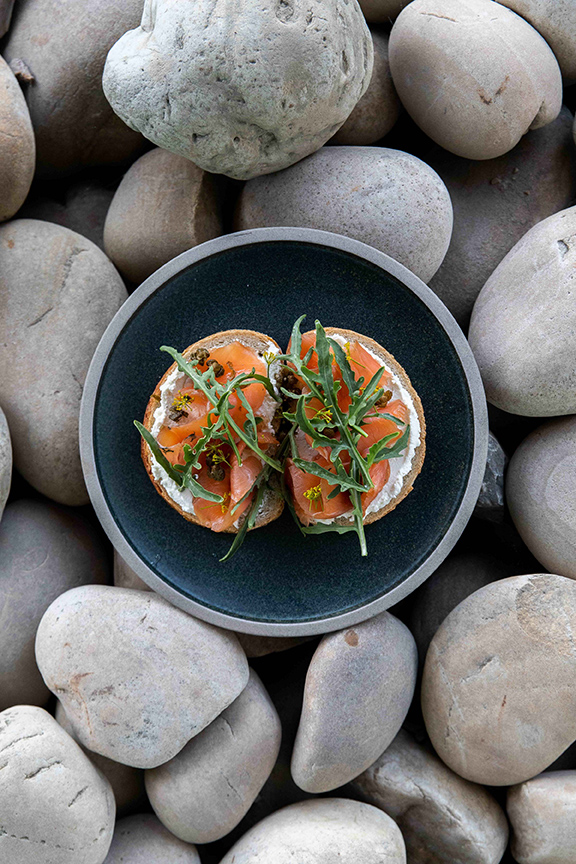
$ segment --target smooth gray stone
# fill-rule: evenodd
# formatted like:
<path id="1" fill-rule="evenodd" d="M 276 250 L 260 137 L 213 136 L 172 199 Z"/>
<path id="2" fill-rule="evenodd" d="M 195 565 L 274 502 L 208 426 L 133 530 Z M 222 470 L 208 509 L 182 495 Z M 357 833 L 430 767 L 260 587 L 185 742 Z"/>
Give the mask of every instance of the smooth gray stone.
<path id="1" fill-rule="evenodd" d="M 361 8 L 368 22 L 373 23 L 387 23 L 398 15 L 403 8 L 407 5 L 410 0 L 359 0 Z"/>
<path id="2" fill-rule="evenodd" d="M 55 223 L 74 231 L 91 241 L 103 250 L 104 246 L 103 232 L 107 213 L 114 195 L 114 191 L 95 182 L 76 182 L 67 188 L 64 204 L 59 200 L 43 197 L 29 197 L 19 212 L 19 218 L 28 218 Z"/>
<path id="3" fill-rule="evenodd" d="M 170 834 L 154 815 L 146 813 L 129 817 L 121 820 L 117 823 L 109 853 L 103 864 L 200 864 L 200 858 L 194 846 L 187 844 Z"/>
<path id="4" fill-rule="evenodd" d="M 515 859 L 520 864 L 573 864 L 576 846 L 576 771 L 558 771 L 544 773 L 508 790 L 507 809 L 512 827 L 513 835 L 511 849 Z"/>
<path id="5" fill-rule="evenodd" d="M 0 406 L 0 521 L 2 516 L 10 490 L 12 473 L 12 450 L 9 427 L 5 416 Z"/>
<path id="6" fill-rule="evenodd" d="M 506 487 L 506 497 L 511 516 L 522 539 L 536 558 L 547 570 L 576 580 L 576 417 L 567 417 L 544 424 L 531 433 L 514 453 L 508 471 Z"/>
<path id="7" fill-rule="evenodd" d="M 15 0 L 0 0 L 0 37 L 4 36 L 10 27 L 10 23 Z"/>
<path id="8" fill-rule="evenodd" d="M 576 627 L 576 581 L 554 574 L 533 574 L 511 577 L 484 587 L 459 604 L 444 621 L 431 642 L 423 674 L 422 693 L 422 711 L 430 739 L 440 758 L 454 771 L 470 781 L 492 786 L 505 786 L 521 783 L 546 769 L 576 738 L 576 656 L 572 635 Z"/>
<path id="9" fill-rule="evenodd" d="M 64 227 L 43 221 L 20 219 L 0 226 L 0 306 L 0 401 L 11 430 L 15 467 L 33 487 L 59 503 L 75 506 L 89 503 L 80 461 L 78 437 L 79 412 L 84 382 L 95 348 L 110 321 L 127 297 L 126 289 L 116 269 L 100 249 L 84 237 Z"/>
<path id="10" fill-rule="evenodd" d="M 406 844 L 408 861 L 412 864 L 498 864 L 504 854 L 508 840 L 508 824 L 504 812 L 487 790 L 456 775 L 435 756 L 420 745 L 402 729 L 393 742 L 373 765 L 352 782 L 352 788 L 367 802 L 380 808 L 394 819 L 401 831 Z"/>
<path id="11" fill-rule="evenodd" d="M 7 864 L 102 864 L 109 848 L 114 828 L 115 810 L 114 797 L 109 783 L 93 765 L 80 748 L 47 712 L 38 707 L 16 706 L 0 713 L 0 810 L 1 814 L 0 859 Z"/>
<path id="12" fill-rule="evenodd" d="M 131 127 L 162 148 L 189 159 L 204 170 L 244 180 L 287 167 L 321 147 L 345 121 L 368 86 L 373 68 L 372 39 L 358 4 L 343 0 L 307 0 L 306 5 L 294 0 L 236 0 L 234 4 L 200 0 L 192 4 L 161 0 L 146 0 L 141 26 L 126 33 L 109 51 L 102 81 L 104 92 L 115 112 Z M 230 59 L 231 40 L 235 43 L 234 60 Z"/>
<path id="13" fill-rule="evenodd" d="M 34 650 L 36 631 L 43 615 L 53 601 L 68 589 L 91 583 L 107 583 L 109 576 L 107 550 L 100 533 L 75 513 L 43 501 L 19 500 L 6 507 L 0 529 L 0 710 L 19 704 L 43 705 L 51 696 L 36 665 Z"/>
<path id="14" fill-rule="evenodd" d="M 0 222 L 10 219 L 23 204 L 30 189 L 35 169 L 35 139 L 27 105 L 18 82 L 6 61 L 0 55 Z"/>
<path id="15" fill-rule="evenodd" d="M 418 661 L 416 645 L 408 628 L 388 612 L 379 615 L 352 628 L 325 636 L 314 654 L 307 674 L 301 719 L 294 747 L 291 766 L 292 778 L 301 789 L 315 793 L 330 791 L 345 784 L 364 771 L 385 749 L 395 737 L 407 714 L 415 689 Z"/>
<path id="16" fill-rule="evenodd" d="M 47 685 L 62 703 L 79 741 L 87 748 L 124 764 L 144 768 L 157 767 L 172 758 L 235 699 L 246 686 L 249 671 L 245 655 L 234 635 L 193 618 L 153 593 L 113 587 L 92 585 L 68 591 L 52 603 L 39 624 L 36 641 L 37 663 Z"/>
<path id="17" fill-rule="evenodd" d="M 452 229 L 452 207 L 448 191 L 439 177 L 428 165 L 411 155 L 397 150 L 375 147 L 332 147 L 326 147 L 294 166 L 276 174 L 252 180 L 246 184 L 239 199 L 235 222 L 236 231 L 258 227 L 289 226 L 317 228 L 357 239 L 374 247 L 396 259 L 425 281 L 431 278 L 440 265 L 448 248 Z"/>
<path id="18" fill-rule="evenodd" d="M 479 496 L 474 511 L 475 516 L 493 521 L 503 522 L 505 509 L 504 478 L 508 460 L 503 449 L 494 435 L 490 431 L 488 441 L 487 463 Z"/>
<path id="19" fill-rule="evenodd" d="M 576 83 L 576 5 L 570 0 L 497 0 L 501 4 L 506 6 L 527 20 L 542 36 L 550 46 L 555 55 L 561 69 L 565 85 L 570 85 Z"/>
<path id="20" fill-rule="evenodd" d="M 176 836 L 189 843 L 210 843 L 223 837 L 235 828 L 252 805 L 274 767 L 279 751 L 282 731 L 278 714 L 257 674 L 251 670 L 248 684 L 238 698 L 218 717 L 169 762 L 146 772 L 146 789 L 151 804 L 160 821 Z"/>
<path id="21" fill-rule="evenodd" d="M 356 864 L 406 864 L 405 846 L 399 828 L 385 813 L 367 804 L 342 798 L 306 800 L 286 807 L 266 818 L 247 832 L 224 857 L 219 864 L 312 864 Z"/>

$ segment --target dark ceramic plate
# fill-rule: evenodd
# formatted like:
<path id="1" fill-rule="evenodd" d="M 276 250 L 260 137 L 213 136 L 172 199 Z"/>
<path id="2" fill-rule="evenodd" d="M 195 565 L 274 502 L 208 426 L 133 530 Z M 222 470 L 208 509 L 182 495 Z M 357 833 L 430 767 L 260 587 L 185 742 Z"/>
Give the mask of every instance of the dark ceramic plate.
<path id="1" fill-rule="evenodd" d="M 100 520 L 118 551 L 145 582 L 184 610 L 219 625 L 246 632 L 285 635 L 327 632 L 363 620 L 396 603 L 435 570 L 459 537 L 477 500 L 485 466 L 487 439 L 486 409 L 480 377 L 466 340 L 444 305 L 417 277 L 389 257 L 357 241 L 315 230 L 280 228 L 249 231 L 223 237 L 186 252 L 157 271 L 129 299 L 110 324 L 96 352 L 87 379 L 81 413 L 81 445 L 83 465 L 90 496 Z M 171 361 L 157 349 L 164 343 L 181 349 L 207 334 L 231 328 L 250 328 L 269 334 L 285 348 L 294 319 L 306 312 L 306 327 L 313 328 L 316 317 L 325 325 L 347 327 L 375 338 L 401 361 L 422 400 L 427 426 L 426 460 L 412 492 L 393 512 L 367 529 L 368 558 L 361 559 L 356 534 L 302 537 L 286 509 L 280 520 L 249 534 L 240 552 L 228 563 L 218 563 L 232 539 L 187 522 L 156 493 L 140 460 L 140 439 L 132 421 L 142 417 L 151 393 Z"/>

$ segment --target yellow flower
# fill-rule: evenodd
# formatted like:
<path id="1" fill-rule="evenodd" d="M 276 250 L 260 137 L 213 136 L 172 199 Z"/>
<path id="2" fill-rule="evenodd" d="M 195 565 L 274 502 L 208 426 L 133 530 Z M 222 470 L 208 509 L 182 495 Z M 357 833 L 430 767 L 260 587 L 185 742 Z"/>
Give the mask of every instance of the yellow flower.
<path id="1" fill-rule="evenodd" d="M 321 484 L 316 485 L 306 490 L 303 494 L 305 498 L 309 501 L 309 509 L 311 513 L 313 505 L 318 509 L 322 509 L 322 495 Z"/>
<path id="2" fill-rule="evenodd" d="M 330 423 L 332 420 L 332 410 L 328 408 L 318 409 L 314 416 L 314 419 L 325 422 Z"/>
<path id="3" fill-rule="evenodd" d="M 172 410 L 177 411 L 186 411 L 186 408 L 194 401 L 194 397 L 190 394 L 186 394 L 179 390 L 174 399 L 172 405 Z"/>

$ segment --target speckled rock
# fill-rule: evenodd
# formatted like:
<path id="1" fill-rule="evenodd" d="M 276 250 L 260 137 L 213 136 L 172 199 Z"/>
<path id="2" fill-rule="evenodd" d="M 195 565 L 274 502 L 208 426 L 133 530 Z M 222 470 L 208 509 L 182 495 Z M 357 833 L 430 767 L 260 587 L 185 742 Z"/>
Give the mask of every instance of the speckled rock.
<path id="1" fill-rule="evenodd" d="M 474 302 L 484 284 L 504 257 L 529 229 L 545 218 L 571 205 L 576 198 L 576 152 L 572 135 L 573 118 L 568 108 L 563 108 L 557 119 L 543 128 L 529 132 L 511 152 L 499 158 L 476 162 L 456 157 L 437 147 L 426 159 L 448 187 L 454 209 L 454 228 L 449 248 L 445 258 L 429 285 L 448 307 L 462 327 L 467 329 Z"/>
<path id="2" fill-rule="evenodd" d="M 10 490 L 12 471 L 12 449 L 9 429 L 5 415 L 0 406 L 0 519 L 1 521 L 4 509 Z"/>
<path id="3" fill-rule="evenodd" d="M 43 197 L 29 197 L 19 213 L 19 218 L 37 219 L 62 225 L 90 240 L 100 248 L 104 249 L 103 233 L 106 216 L 114 195 L 114 191 L 94 181 L 86 182 L 74 182 L 67 188 L 64 201 Z"/>
<path id="4" fill-rule="evenodd" d="M 507 809 L 513 831 L 512 850 L 515 860 L 521 864 L 573 864 L 576 845 L 576 771 L 547 772 L 508 790 Z"/>
<path id="5" fill-rule="evenodd" d="M 505 512 L 504 479 L 508 459 L 502 447 L 493 433 L 489 431 L 486 467 L 480 493 L 476 503 L 473 515 L 494 522 L 503 522 Z"/>
<path id="6" fill-rule="evenodd" d="M 222 233 L 217 184 L 214 177 L 203 171 L 187 159 L 161 149 L 155 149 L 141 156 L 131 167 L 124 177 L 114 197 L 107 215 L 104 233 L 105 250 L 120 272 L 137 285 L 166 262 L 190 248 L 215 237 Z"/>
<path id="7" fill-rule="evenodd" d="M 475 303 L 469 333 L 469 340 L 481 373 L 488 401 L 505 411 L 526 416 L 550 416 L 576 413 L 576 341 L 573 336 L 576 325 L 576 307 L 572 299 L 574 272 L 576 261 L 576 207 L 572 207 L 547 218 L 531 229 L 506 256 L 488 280 Z"/>
<path id="8" fill-rule="evenodd" d="M 259 227 L 282 226 L 311 227 L 345 235 L 366 243 L 393 257 L 426 281 L 435 273 L 442 261 L 449 245 L 452 228 L 452 207 L 448 191 L 436 173 L 422 161 L 404 152 L 377 147 L 326 147 L 291 168 L 274 175 L 253 180 L 246 184 L 239 201 L 235 225 L 237 230 Z"/>
<path id="9" fill-rule="evenodd" d="M 195 848 L 173 836 L 153 815 L 147 813 L 122 819 L 117 823 L 109 853 L 103 864 L 200 864 L 200 858 Z"/>
<path id="10" fill-rule="evenodd" d="M 542 127 L 556 118 L 562 105 L 562 79 L 557 61 L 544 39 L 525 21 L 505 7 L 488 0 L 414 0 L 398 16 L 390 35 L 390 65 L 395 86 L 404 107 L 424 132 L 437 143 L 456 155 L 471 159 L 493 159 L 511 150 L 528 130 Z"/>
<path id="11" fill-rule="evenodd" d="M 153 593 L 113 587 L 91 585 L 69 591 L 54 601 L 45 614 L 38 629 L 36 644 L 37 663 L 47 685 L 60 699 L 79 741 L 91 750 L 132 767 L 152 768 L 167 762 L 216 717 L 240 694 L 248 680 L 247 660 L 234 635 L 193 618 Z"/>
<path id="12" fill-rule="evenodd" d="M 298 864 L 334 864 L 336 856 L 339 864 L 406 864 L 404 840 L 396 824 L 383 812 L 367 804 L 340 798 L 305 800 L 286 807 L 269 816 L 246 833 L 222 859 L 221 864 L 293 864 L 297 855 Z"/>
<path id="13" fill-rule="evenodd" d="M 551 48 L 559 64 L 566 85 L 576 83 L 576 7 L 572 0 L 498 0 L 502 5 L 506 6 L 527 20 L 544 38 Z"/>
<path id="14" fill-rule="evenodd" d="M 501 561 L 486 552 L 475 551 L 455 552 L 451 553 L 432 575 L 411 596 L 410 610 L 407 622 L 417 644 L 420 663 L 424 664 L 429 645 L 434 635 L 444 620 L 459 603 L 479 589 L 509 575 Z"/>
<path id="15" fill-rule="evenodd" d="M 576 580 L 576 512 L 575 501 L 576 479 L 576 416 L 546 423 L 530 434 L 515 452 L 508 473 L 506 487 L 507 502 L 514 522 L 522 538 L 532 553 L 548 570 Z"/>
<path id="16" fill-rule="evenodd" d="M 117 813 L 121 816 L 130 812 L 134 812 L 146 805 L 146 798 L 144 782 L 144 774 L 142 770 L 126 766 L 86 749 L 80 744 L 83 750 L 91 761 L 107 779 L 110 784 L 115 797 Z M 61 703 L 57 702 L 55 714 L 55 718 L 65 731 L 78 743 L 74 730 Z"/>
<path id="17" fill-rule="evenodd" d="M 43 705 L 50 695 L 35 664 L 34 641 L 38 624 L 49 605 L 66 590 L 90 583 L 105 583 L 108 578 L 107 551 L 95 529 L 75 513 L 41 501 L 19 500 L 7 506 L 0 527 L 0 678 L 0 710 L 19 704 Z"/>
<path id="18" fill-rule="evenodd" d="M 142 138 L 118 119 L 102 93 L 101 78 L 107 51 L 121 34 L 138 23 L 144 0 L 61 0 L 56 4 L 51 0 L 20 0 L 16 6 L 9 35 L 3 49 L 3 55 L 8 62 L 17 58 L 24 60 L 34 75 L 34 85 L 27 89 L 26 96 L 36 136 L 38 168 L 42 174 L 67 173 L 86 165 L 114 164 L 131 157 L 142 148 Z"/>
<path id="19" fill-rule="evenodd" d="M 9 30 L 10 23 L 15 0 L 0 0 L 0 38 Z"/>
<path id="20" fill-rule="evenodd" d="M 0 222 L 10 219 L 23 204 L 31 185 L 35 166 L 35 145 L 34 134 L 27 105 L 17 80 L 6 62 L 0 56 L 0 188 L 2 192 L 0 199 Z"/>
<path id="21" fill-rule="evenodd" d="M 145 3 L 141 27 L 125 34 L 109 52 L 103 76 L 103 89 L 114 110 L 126 123 L 163 148 L 192 160 L 202 169 L 243 180 L 287 167 L 321 147 L 341 126 L 369 85 L 373 61 L 372 40 L 359 6 L 346 0 L 332 0 L 331 4 L 313 0 L 304 5 L 294 0 L 238 0 L 233 4 L 215 4 L 210 0 L 198 0 L 193 5 L 166 0 Z M 236 46 L 231 56 L 230 45 Z"/>
<path id="22" fill-rule="evenodd" d="M 78 419 L 84 380 L 94 351 L 106 327 L 127 296 L 122 280 L 104 253 L 88 240 L 65 228 L 50 223 L 23 219 L 0 226 L 0 305 L 0 401 L 11 430 L 15 467 L 33 487 L 59 503 L 79 506 L 88 502 L 79 456 Z"/>
<path id="23" fill-rule="evenodd" d="M 0 713 L 0 751 L 2 758 L 0 777 L 0 810 L 2 814 L 2 831 L 0 835 L 0 859 L 9 864 L 102 864 L 109 848 L 114 827 L 115 808 L 113 794 L 108 782 L 92 764 L 79 747 L 48 713 L 41 708 L 29 706 L 17 706 Z"/>
<path id="24" fill-rule="evenodd" d="M 384 32 L 372 31 L 374 54 L 374 64 L 370 83 L 366 91 L 346 121 L 333 138 L 331 143 L 354 145 L 369 145 L 378 141 L 388 133 L 397 121 L 400 111 L 400 103 L 393 84 L 389 66 L 388 49 L 388 37 Z"/>
<path id="25" fill-rule="evenodd" d="M 576 627 L 576 582 L 550 573 L 511 577 L 484 587 L 463 601 L 445 620 L 431 642 L 424 670 L 422 689 L 422 709 L 428 733 L 437 753 L 450 768 L 471 781 L 495 786 L 521 783 L 548 767 L 576 738 L 576 692 L 573 685 L 576 674 L 576 657 L 572 635 Z"/>
<path id="26" fill-rule="evenodd" d="M 405 624 L 386 612 L 350 629 L 329 634 L 323 638 L 311 661 L 306 680 L 302 713 L 294 748 L 291 767 L 293 779 L 299 787 L 308 792 L 318 793 L 332 790 L 345 784 L 365 770 L 386 748 L 395 737 L 407 714 L 415 688 L 418 658 L 414 639 Z"/>
<path id="27" fill-rule="evenodd" d="M 409 734 L 402 730 L 378 760 L 352 783 L 352 788 L 367 802 L 380 808 L 392 817 L 402 832 L 410 864 L 499 864 L 508 843 L 508 823 L 500 806 L 484 788 L 461 778 L 444 765 L 441 760 L 418 744 Z"/>
<path id="28" fill-rule="evenodd" d="M 114 580 L 114 585 L 118 587 L 134 589 L 144 591 L 152 591 L 126 562 L 115 549 L 114 551 L 114 562 L 113 566 Z"/>
<path id="29" fill-rule="evenodd" d="M 281 727 L 279 717 L 262 683 L 255 672 L 251 670 L 248 684 L 238 698 L 218 717 L 169 762 L 146 772 L 146 788 L 151 805 L 161 822 L 176 836 L 189 843 L 207 843 L 220 839 L 235 828 L 250 808 L 271 772 L 278 755 L 281 737 Z"/>
<path id="30" fill-rule="evenodd" d="M 385 23 L 397 16 L 410 0 L 359 0 L 361 8 L 368 22 L 373 23 Z"/>

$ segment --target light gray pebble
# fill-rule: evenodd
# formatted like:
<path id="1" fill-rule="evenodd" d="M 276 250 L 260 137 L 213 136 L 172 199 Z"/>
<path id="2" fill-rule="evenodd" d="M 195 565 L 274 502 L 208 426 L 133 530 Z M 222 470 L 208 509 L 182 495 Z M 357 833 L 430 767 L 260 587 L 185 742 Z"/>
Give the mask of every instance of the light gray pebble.
<path id="1" fill-rule="evenodd" d="M 507 809 L 513 832 L 511 851 L 518 864 L 574 864 L 576 844 L 576 771 L 546 772 L 508 790 Z"/>
<path id="2" fill-rule="evenodd" d="M 133 816 L 120 820 L 116 826 L 111 847 L 104 864 L 200 864 L 200 858 L 194 846 L 185 843 L 172 835 L 159 821 L 154 815 L 145 813 Z"/>
<path id="3" fill-rule="evenodd" d="M 18 82 L 6 61 L 0 55 L 0 222 L 10 219 L 23 204 L 30 189 L 35 169 L 35 138 L 27 105 Z"/>
<path id="4" fill-rule="evenodd" d="M 9 429 L 7 421 L 4 413 L 0 406 L 0 521 L 2 516 L 10 490 L 12 473 L 12 449 Z"/>
<path id="5" fill-rule="evenodd" d="M 543 37 L 550 46 L 560 66 L 566 86 L 576 83 L 576 5 L 570 0 L 498 0 L 502 5 L 506 6 L 527 20 Z"/>

